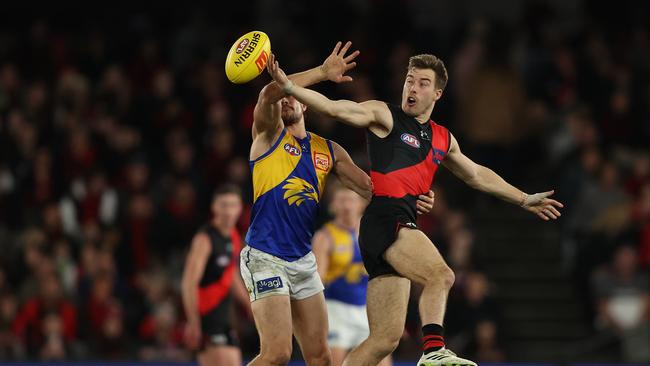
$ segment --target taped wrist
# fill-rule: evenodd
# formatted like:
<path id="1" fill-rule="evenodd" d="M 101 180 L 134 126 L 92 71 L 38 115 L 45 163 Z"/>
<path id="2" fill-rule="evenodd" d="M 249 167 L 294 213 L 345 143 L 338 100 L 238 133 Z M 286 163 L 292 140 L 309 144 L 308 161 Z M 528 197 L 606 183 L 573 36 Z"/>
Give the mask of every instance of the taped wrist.
<path id="1" fill-rule="evenodd" d="M 292 95 L 292 92 L 294 87 L 294 83 L 290 81 L 283 87 L 283 89 L 284 93 L 288 95 Z"/>

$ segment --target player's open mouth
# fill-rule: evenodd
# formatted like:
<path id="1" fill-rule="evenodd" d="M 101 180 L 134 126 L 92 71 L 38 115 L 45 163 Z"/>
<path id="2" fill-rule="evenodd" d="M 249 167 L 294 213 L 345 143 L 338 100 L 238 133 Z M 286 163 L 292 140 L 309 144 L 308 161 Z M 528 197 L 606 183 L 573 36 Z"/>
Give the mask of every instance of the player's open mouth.
<path id="1" fill-rule="evenodd" d="M 407 105 L 412 106 L 416 104 L 416 99 L 412 97 L 408 97 L 407 100 Z"/>

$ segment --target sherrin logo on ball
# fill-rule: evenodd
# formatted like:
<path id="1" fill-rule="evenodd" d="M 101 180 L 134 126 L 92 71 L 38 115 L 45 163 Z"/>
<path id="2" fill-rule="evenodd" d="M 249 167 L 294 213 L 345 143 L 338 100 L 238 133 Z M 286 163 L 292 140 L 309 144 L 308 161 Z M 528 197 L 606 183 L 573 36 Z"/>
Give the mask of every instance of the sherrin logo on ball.
<path id="1" fill-rule="evenodd" d="M 229 51 L 226 59 L 225 66 L 226 75 L 231 82 L 238 84 L 242 84 L 250 81 L 259 75 L 263 72 L 269 57 L 271 50 L 270 39 L 264 32 L 258 31 L 252 31 L 242 36 L 234 42 Z"/>

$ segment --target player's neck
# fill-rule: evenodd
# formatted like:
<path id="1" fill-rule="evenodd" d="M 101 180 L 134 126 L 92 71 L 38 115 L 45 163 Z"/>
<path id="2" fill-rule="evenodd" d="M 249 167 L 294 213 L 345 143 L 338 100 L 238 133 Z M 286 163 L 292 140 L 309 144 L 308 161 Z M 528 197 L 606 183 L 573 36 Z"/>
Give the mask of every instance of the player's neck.
<path id="1" fill-rule="evenodd" d="M 340 217 L 336 217 L 334 221 L 335 224 L 340 227 L 344 229 L 351 230 L 358 230 L 360 225 L 360 218 L 356 219 L 345 219 Z"/>
<path id="2" fill-rule="evenodd" d="M 287 127 L 287 131 L 293 136 L 300 139 L 304 138 L 308 135 L 307 134 L 304 123 L 299 122 Z"/>
<path id="3" fill-rule="evenodd" d="M 435 105 L 435 102 L 420 115 L 416 116 L 415 118 L 420 124 L 424 124 L 428 122 L 430 119 L 430 117 Z"/>
<path id="4" fill-rule="evenodd" d="M 233 229 L 229 227 L 224 224 L 221 223 L 217 220 L 213 220 L 211 224 L 221 235 L 228 237 Z"/>

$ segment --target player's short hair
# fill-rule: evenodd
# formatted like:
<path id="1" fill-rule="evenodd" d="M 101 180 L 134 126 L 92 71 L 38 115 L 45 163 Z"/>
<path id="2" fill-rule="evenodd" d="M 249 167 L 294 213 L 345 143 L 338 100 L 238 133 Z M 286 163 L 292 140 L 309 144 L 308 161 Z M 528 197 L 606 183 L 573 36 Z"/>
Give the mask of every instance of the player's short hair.
<path id="1" fill-rule="evenodd" d="M 240 187 L 235 184 L 231 183 L 227 183 L 220 185 L 214 192 L 212 198 L 213 203 L 217 198 L 218 198 L 223 195 L 228 194 L 233 194 L 237 195 L 241 200 L 242 196 L 242 191 Z"/>
<path id="2" fill-rule="evenodd" d="M 429 69 L 433 70 L 436 76 L 436 87 L 443 90 L 446 86 L 448 79 L 448 74 L 445 66 L 443 61 L 439 58 L 433 55 L 429 54 L 419 54 L 421 55 L 416 55 L 409 58 L 408 69 L 414 68 L 421 69 Z"/>

